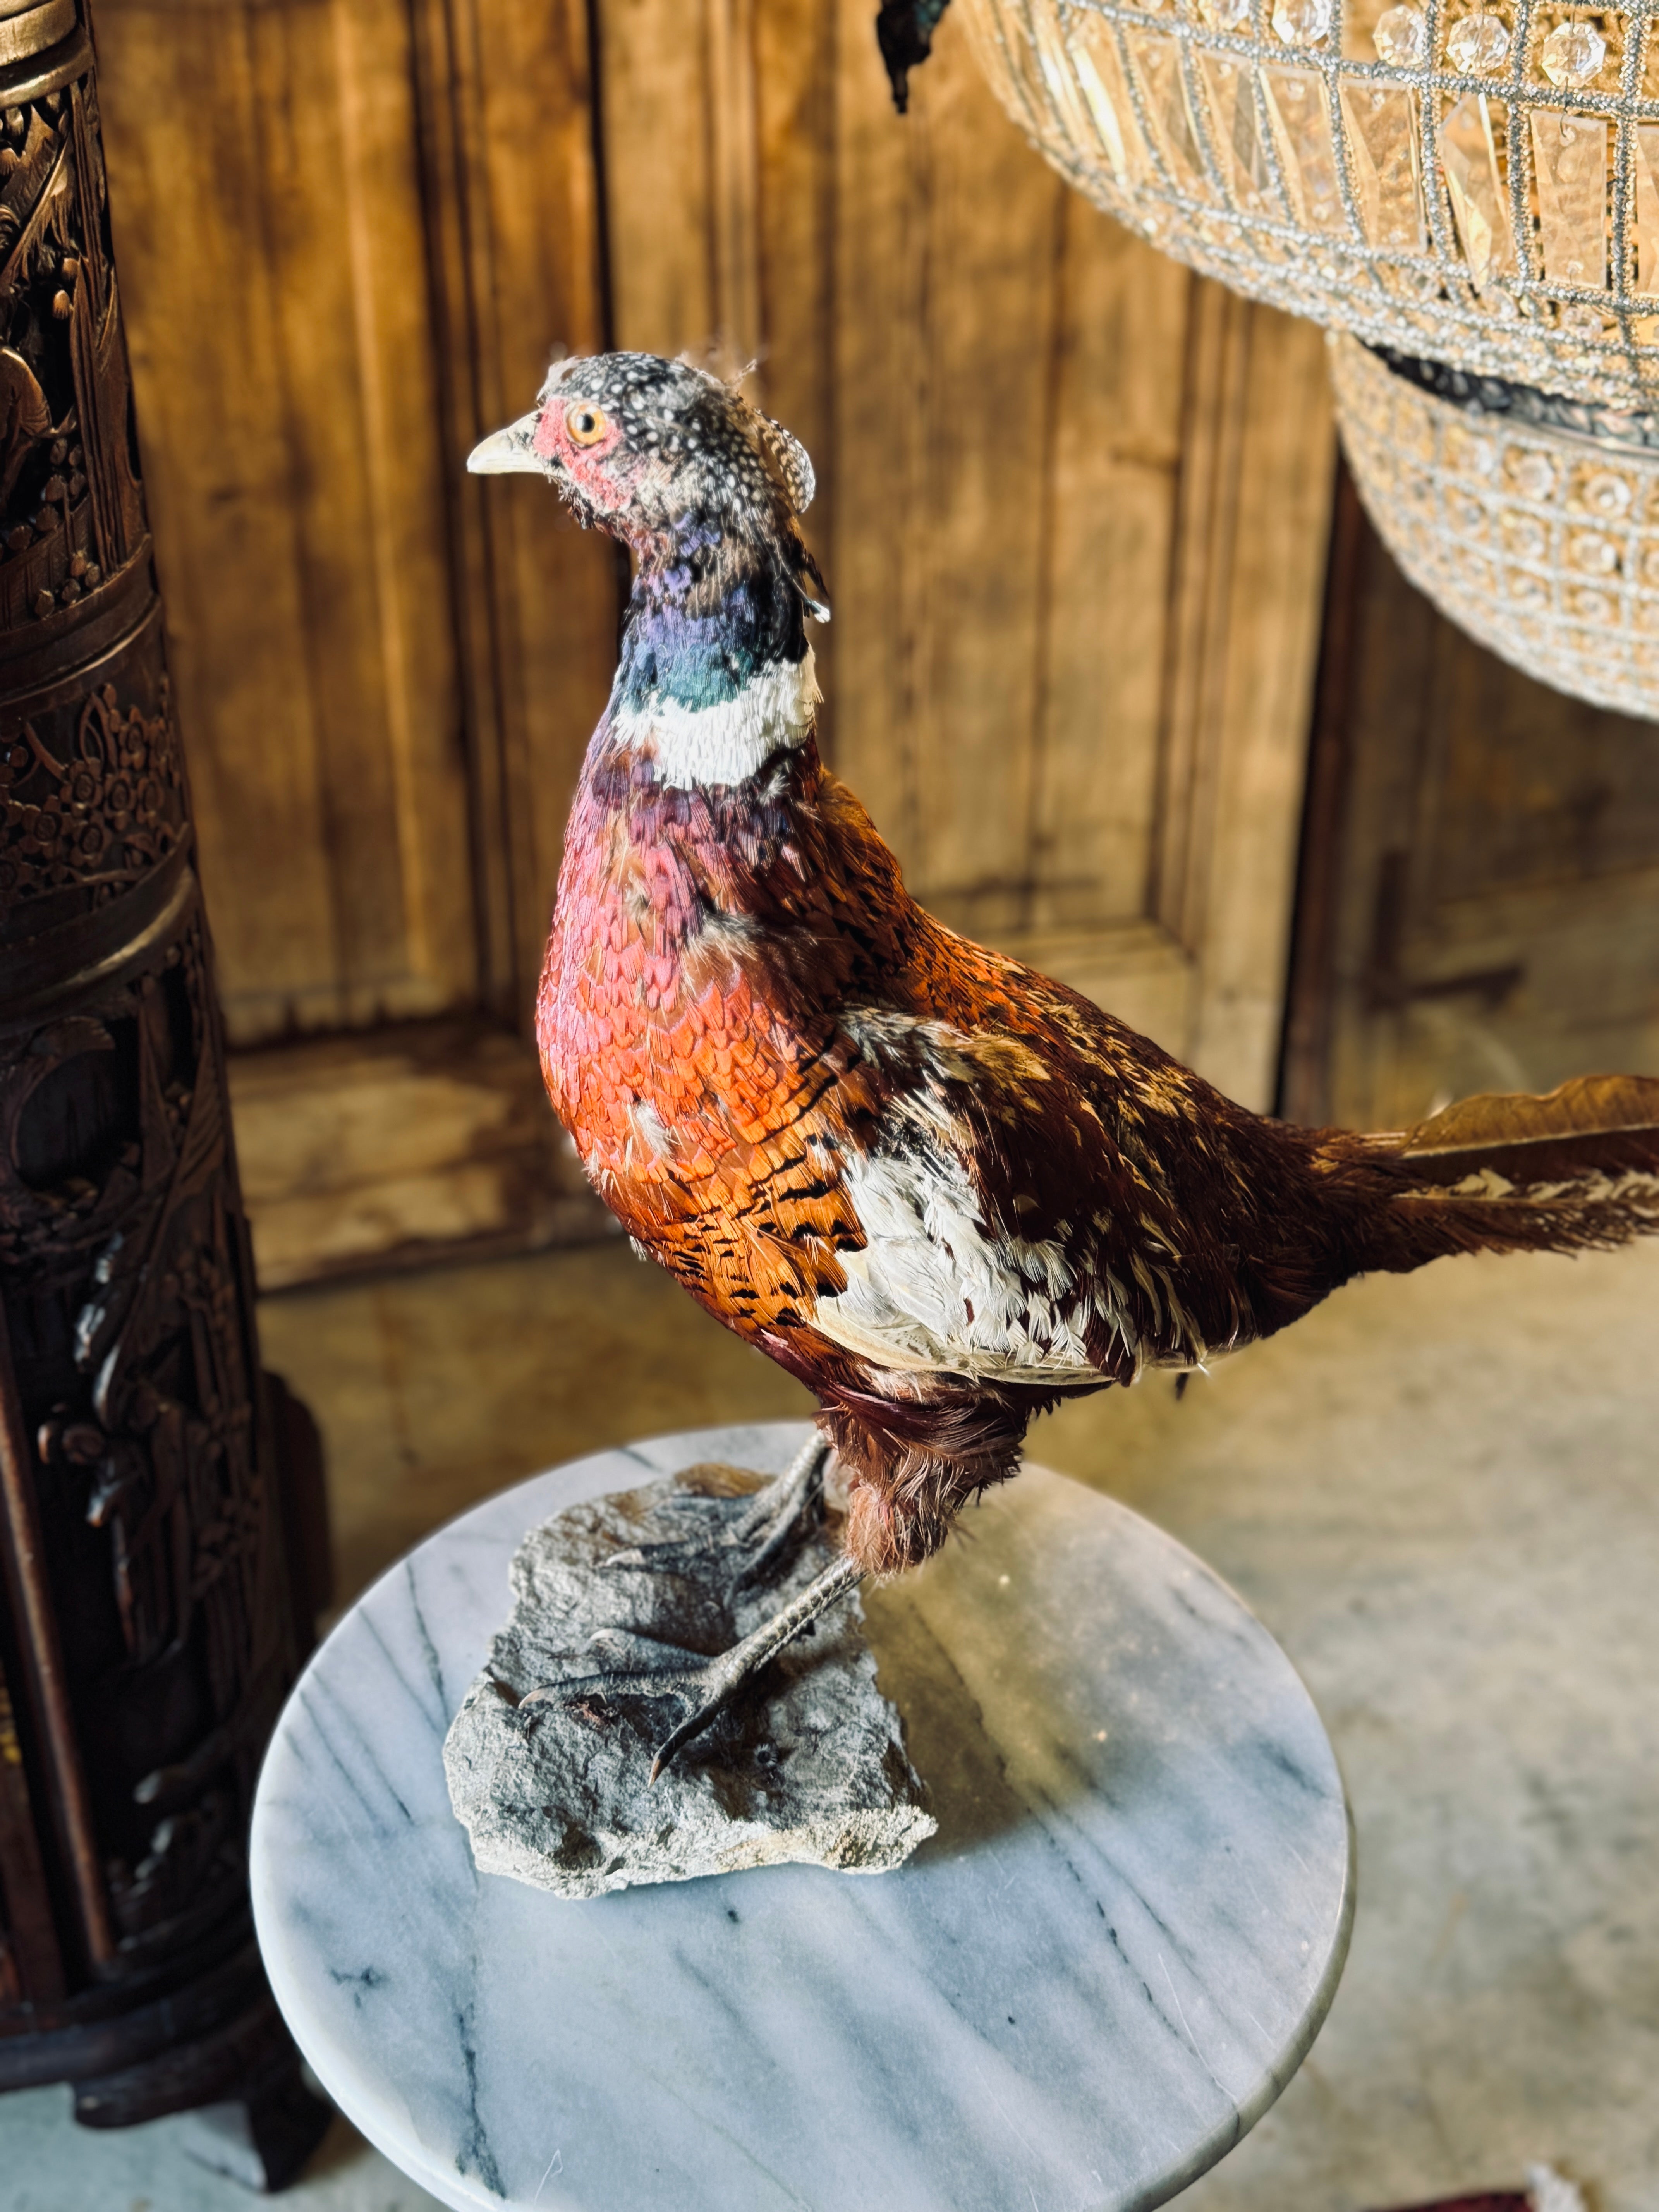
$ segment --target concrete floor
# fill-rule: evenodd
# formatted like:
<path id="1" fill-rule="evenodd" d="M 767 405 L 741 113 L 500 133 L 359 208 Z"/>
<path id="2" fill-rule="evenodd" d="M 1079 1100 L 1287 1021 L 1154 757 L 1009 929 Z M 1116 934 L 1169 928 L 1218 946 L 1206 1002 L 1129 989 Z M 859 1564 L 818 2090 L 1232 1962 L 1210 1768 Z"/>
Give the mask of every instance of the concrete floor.
<path id="1" fill-rule="evenodd" d="M 1659 2212 L 1659 1511 L 1658 1247 L 1582 1260 L 1463 1261 L 1350 1288 L 1288 1335 L 1197 1379 L 1179 1404 L 1167 1380 L 1072 1407 L 1037 1431 L 1036 1455 L 1123 1498 L 1191 1544 L 1243 1590 L 1300 1666 L 1332 1731 L 1352 1789 L 1359 1839 L 1360 1899 L 1350 1966 L 1324 2033 L 1287 2094 L 1243 2146 L 1182 2200 L 1191 2212 L 1349 2212 L 1520 2183 L 1528 2163 L 1547 2158 L 1588 2185 L 1596 2212 Z M 265 1357 L 310 1401 L 327 1434 L 343 1599 L 429 1527 L 494 1488 L 548 1462 L 652 1431 L 799 1411 L 802 1394 L 707 1320 L 661 1276 L 618 1245 L 282 1297 L 264 1310 Z M 173 2122 L 106 2139 L 72 2130 L 63 2091 L 0 2101 L 0 2205 L 13 2212 L 227 2212 L 246 2197 L 183 2161 Z M 431 2203 L 339 2124 L 289 2204 L 295 2212 L 411 2212 Z"/>

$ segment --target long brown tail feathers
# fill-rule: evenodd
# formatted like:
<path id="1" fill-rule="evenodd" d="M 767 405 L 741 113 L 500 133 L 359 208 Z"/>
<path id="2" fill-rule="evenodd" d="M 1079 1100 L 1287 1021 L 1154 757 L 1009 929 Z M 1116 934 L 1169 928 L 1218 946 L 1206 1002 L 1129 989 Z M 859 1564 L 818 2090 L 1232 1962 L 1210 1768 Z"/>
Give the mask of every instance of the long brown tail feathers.
<path id="1" fill-rule="evenodd" d="M 1659 1079 L 1632 1075 L 1573 1078 L 1547 1095 L 1483 1094 L 1456 1103 L 1406 1132 L 1368 1136 L 1364 1142 L 1373 1158 L 1384 1154 L 1404 1176 L 1390 1209 L 1395 1235 L 1382 1227 L 1367 1265 L 1386 1268 L 1410 1267 L 1438 1251 L 1541 1249 L 1567 1251 L 1610 1247 L 1659 1230 Z"/>

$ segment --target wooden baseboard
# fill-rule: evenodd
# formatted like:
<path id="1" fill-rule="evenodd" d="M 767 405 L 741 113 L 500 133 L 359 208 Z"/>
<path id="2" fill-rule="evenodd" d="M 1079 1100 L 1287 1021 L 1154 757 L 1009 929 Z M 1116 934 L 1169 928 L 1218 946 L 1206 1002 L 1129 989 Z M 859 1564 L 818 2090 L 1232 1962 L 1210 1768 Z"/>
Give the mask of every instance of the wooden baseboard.
<path id="1" fill-rule="evenodd" d="M 590 1190 L 545 1098 L 533 1052 L 523 1039 L 475 1021 L 456 1020 L 410 1024 L 231 1054 L 229 1083 L 240 1173 L 262 1291 L 358 1273 L 586 1242 L 616 1232 L 613 1218 Z"/>

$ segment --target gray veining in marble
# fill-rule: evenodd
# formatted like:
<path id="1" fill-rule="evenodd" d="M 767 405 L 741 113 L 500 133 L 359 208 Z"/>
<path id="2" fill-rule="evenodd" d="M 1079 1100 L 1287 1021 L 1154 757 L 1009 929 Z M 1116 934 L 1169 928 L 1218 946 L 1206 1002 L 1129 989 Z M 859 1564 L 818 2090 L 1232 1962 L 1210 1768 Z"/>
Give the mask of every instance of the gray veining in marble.
<path id="1" fill-rule="evenodd" d="M 511 1561 L 514 1609 L 450 1728 L 442 1751 L 451 1804 L 470 1835 L 475 1865 L 579 1900 L 639 1885 L 732 1873 L 763 1865 L 803 1862 L 874 1875 L 892 1870 L 937 1828 L 906 1752 L 900 1714 L 879 1690 L 856 1590 L 779 1656 L 653 1784 L 653 1754 L 689 1705 L 674 1698 L 525 1699 L 526 1694 L 595 1671 L 594 1636 L 622 1632 L 631 1651 L 722 1652 L 802 1594 L 839 1553 L 840 1516 L 824 1515 L 763 1578 L 738 1583 L 747 1552 L 722 1547 L 763 1486 L 753 1473 L 707 1464 L 564 1509 L 528 1531 Z M 676 1569 L 617 1570 L 615 1558 L 638 1547 L 690 1545 L 690 1559 Z"/>
<path id="2" fill-rule="evenodd" d="M 1323 1729 L 1289 1662 L 1231 1592 L 1175 1541 L 1099 1495 L 1035 1468 L 985 1501 L 938 1560 L 867 1604 L 881 1686 L 898 1706 L 941 1827 L 902 1869 L 874 1881 L 790 1866 L 568 1903 L 477 1871 L 447 1800 L 440 1746 L 502 1610 L 508 1562 L 525 1529 L 557 1508 L 709 1458 L 779 1470 L 806 1431 L 778 1425 L 667 1438 L 573 1463 L 493 1498 L 428 1541 L 366 1595 L 314 1658 L 286 1711 L 262 1778 L 252 1842 L 255 1916 L 275 1991 L 308 2058 L 362 2132 L 447 2205 L 541 2207 L 544 2212 L 1125 2212 L 1160 2203 L 1224 2154 L 1268 2106 L 1307 2051 L 1335 1989 L 1352 1915 L 1351 1847 L 1343 1788 Z"/>

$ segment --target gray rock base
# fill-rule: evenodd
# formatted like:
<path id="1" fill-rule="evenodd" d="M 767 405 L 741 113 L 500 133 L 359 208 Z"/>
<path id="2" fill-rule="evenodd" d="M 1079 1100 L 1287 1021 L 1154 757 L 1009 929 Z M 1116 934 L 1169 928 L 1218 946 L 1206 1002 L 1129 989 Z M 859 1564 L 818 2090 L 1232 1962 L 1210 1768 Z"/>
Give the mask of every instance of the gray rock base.
<path id="1" fill-rule="evenodd" d="M 688 1708 L 680 1699 L 630 1692 L 520 1705 L 529 1690 L 595 1672 L 589 1638 L 609 1628 L 714 1656 L 796 1595 L 837 1553 L 833 1517 L 761 1589 L 732 1591 L 739 1557 L 718 1543 L 765 1478 L 713 1464 L 566 1510 L 526 1535 L 510 1569 L 515 1609 L 448 1731 L 443 1754 L 452 1808 L 470 1834 L 475 1864 L 571 1898 L 791 1861 L 867 1874 L 896 1868 L 937 1827 L 905 1748 L 899 1715 L 878 1689 L 856 1593 L 786 1648 L 657 1781 L 647 1782 L 654 1749 Z M 708 1547 L 686 1573 L 601 1568 L 612 1552 L 647 1542 L 690 1540 Z"/>

